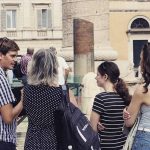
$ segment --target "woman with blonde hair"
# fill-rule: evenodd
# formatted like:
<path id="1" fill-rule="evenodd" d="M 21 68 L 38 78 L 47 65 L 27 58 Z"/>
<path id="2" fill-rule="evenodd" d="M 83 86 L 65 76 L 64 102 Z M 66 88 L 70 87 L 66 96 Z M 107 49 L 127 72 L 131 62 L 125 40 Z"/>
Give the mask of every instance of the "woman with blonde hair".
<path id="1" fill-rule="evenodd" d="M 54 123 L 54 113 L 57 107 L 61 101 L 62 94 L 62 90 L 58 83 L 58 65 L 56 57 L 49 49 L 39 49 L 33 56 L 31 66 L 29 70 L 28 77 L 28 85 L 25 86 L 24 91 L 24 107 L 26 111 L 28 118 L 28 127 L 26 136 L 24 149 L 27 150 L 56 150 L 57 148 L 57 144 L 55 128 Z"/>

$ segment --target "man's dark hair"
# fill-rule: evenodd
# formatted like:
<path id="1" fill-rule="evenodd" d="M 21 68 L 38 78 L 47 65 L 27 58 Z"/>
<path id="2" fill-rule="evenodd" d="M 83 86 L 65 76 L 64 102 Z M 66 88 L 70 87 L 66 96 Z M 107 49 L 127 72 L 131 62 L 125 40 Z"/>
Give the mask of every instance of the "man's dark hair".
<path id="1" fill-rule="evenodd" d="M 29 48 L 31 47 L 27 48 L 27 54 L 33 55 L 34 51 L 34 48 Z"/>
<path id="2" fill-rule="evenodd" d="M 4 38 L 0 38 L 0 54 L 1 52 L 4 56 L 5 55 L 10 51 L 18 51 L 19 49 L 19 48 L 15 41 L 7 38 L 8 37 L 2 37 Z"/>

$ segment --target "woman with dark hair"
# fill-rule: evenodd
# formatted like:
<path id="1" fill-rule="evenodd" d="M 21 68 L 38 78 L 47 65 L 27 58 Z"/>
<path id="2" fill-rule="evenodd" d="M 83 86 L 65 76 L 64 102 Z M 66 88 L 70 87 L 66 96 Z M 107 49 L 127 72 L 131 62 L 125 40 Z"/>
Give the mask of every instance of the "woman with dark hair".
<path id="1" fill-rule="evenodd" d="M 141 67 L 141 71 L 144 82 L 138 86 L 137 87 L 134 93 L 133 97 L 129 106 L 127 109 L 128 110 L 124 109 L 124 115 L 125 123 L 127 127 L 131 127 L 134 123 L 139 113 L 140 113 L 140 120 L 136 134 L 133 145 L 132 150 L 150 150 L 150 44 L 146 44 L 143 48 L 140 55 L 141 59 L 140 65 Z"/>
<path id="2" fill-rule="evenodd" d="M 105 92 L 99 93 L 99 94 L 95 96 L 94 102 L 91 115 L 91 124 L 94 130 L 98 132 L 101 140 L 101 149 L 103 150 L 107 149 L 112 150 L 121 150 L 126 140 L 126 136 L 123 134 L 123 130 L 122 130 L 124 123 L 123 116 L 122 118 L 123 113 L 123 109 L 130 103 L 131 96 L 130 96 L 127 88 L 125 82 L 118 76 L 120 76 L 120 72 L 118 67 L 115 63 L 106 61 L 104 62 L 98 66 L 97 74 L 96 78 L 98 86 L 103 88 Z"/>

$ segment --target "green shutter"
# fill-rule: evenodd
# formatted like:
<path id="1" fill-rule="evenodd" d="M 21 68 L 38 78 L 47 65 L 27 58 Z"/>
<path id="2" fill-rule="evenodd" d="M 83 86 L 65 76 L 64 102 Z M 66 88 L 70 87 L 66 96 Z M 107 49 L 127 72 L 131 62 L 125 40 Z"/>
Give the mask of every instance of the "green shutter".
<path id="1" fill-rule="evenodd" d="M 52 28 L 52 16 L 51 9 L 48 9 L 48 28 Z"/>
<path id="2" fill-rule="evenodd" d="M 1 10 L 1 30 L 5 30 L 6 28 L 6 11 L 5 10 Z"/>
<path id="3" fill-rule="evenodd" d="M 38 29 L 42 28 L 42 19 L 41 21 L 42 15 L 41 10 L 37 10 L 37 27 Z"/>

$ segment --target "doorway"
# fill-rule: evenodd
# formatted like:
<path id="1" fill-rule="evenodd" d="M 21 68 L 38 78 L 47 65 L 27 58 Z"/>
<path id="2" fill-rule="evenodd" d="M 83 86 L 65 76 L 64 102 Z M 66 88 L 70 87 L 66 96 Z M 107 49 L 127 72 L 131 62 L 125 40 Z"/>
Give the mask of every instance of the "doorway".
<path id="1" fill-rule="evenodd" d="M 133 40 L 133 60 L 135 73 L 135 77 L 138 77 L 138 70 L 140 62 L 140 55 L 143 45 L 147 43 L 149 41 L 147 40 Z"/>

